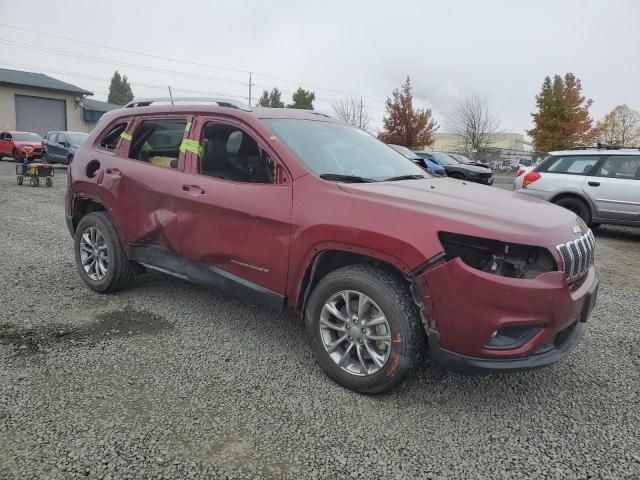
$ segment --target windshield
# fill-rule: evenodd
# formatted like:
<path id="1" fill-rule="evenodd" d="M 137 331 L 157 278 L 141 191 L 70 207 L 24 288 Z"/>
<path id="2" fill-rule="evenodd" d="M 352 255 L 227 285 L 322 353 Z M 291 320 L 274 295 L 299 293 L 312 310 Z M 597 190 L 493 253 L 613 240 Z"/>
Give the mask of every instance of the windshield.
<path id="1" fill-rule="evenodd" d="M 11 135 L 13 135 L 13 139 L 16 141 L 37 142 L 41 142 L 42 138 L 38 135 L 34 133 L 15 133 Z"/>
<path id="2" fill-rule="evenodd" d="M 411 161 L 371 135 L 364 131 L 349 125 L 319 121 L 290 119 L 267 119 L 263 121 L 287 147 L 316 175 L 333 175 L 354 176 L 381 181 L 386 179 L 408 175 L 428 177 L 427 173 Z"/>
<path id="3" fill-rule="evenodd" d="M 69 142 L 73 145 L 80 145 L 86 139 L 88 135 L 87 133 L 77 132 L 68 132 L 67 135 Z"/>
<path id="4" fill-rule="evenodd" d="M 457 165 L 460 163 L 450 156 L 446 154 L 437 152 L 432 152 L 428 155 L 431 155 L 436 161 L 442 165 Z"/>

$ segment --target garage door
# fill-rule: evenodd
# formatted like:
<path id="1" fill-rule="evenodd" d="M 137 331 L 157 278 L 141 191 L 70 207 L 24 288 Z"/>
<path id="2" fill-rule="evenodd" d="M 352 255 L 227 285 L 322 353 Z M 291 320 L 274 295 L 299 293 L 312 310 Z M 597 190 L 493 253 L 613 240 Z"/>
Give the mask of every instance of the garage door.
<path id="1" fill-rule="evenodd" d="M 17 95 L 15 97 L 16 119 L 17 130 L 34 132 L 43 135 L 48 131 L 56 130 L 61 131 L 67 130 L 66 125 L 66 104 L 65 100 Z"/>

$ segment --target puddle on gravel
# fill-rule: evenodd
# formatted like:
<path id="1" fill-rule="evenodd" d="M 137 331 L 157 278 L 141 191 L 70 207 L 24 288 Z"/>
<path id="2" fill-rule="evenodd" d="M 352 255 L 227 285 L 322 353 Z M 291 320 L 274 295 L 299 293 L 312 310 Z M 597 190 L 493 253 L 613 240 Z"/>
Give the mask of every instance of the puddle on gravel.
<path id="1" fill-rule="evenodd" d="M 122 310 L 98 313 L 92 316 L 93 321 L 80 325 L 53 325 L 30 329 L 25 329 L 13 324 L 0 324 L 0 344 L 14 346 L 17 355 L 28 355 L 47 350 L 48 347 L 60 344 L 75 346 L 91 345 L 110 338 L 155 334 L 172 329 L 173 325 L 159 316 L 129 308 Z"/>

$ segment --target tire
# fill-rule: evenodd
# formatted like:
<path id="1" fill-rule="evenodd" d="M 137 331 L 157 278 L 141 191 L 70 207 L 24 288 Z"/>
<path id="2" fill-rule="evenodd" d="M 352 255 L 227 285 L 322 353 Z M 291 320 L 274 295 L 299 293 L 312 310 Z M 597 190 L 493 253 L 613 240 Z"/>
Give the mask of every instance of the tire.
<path id="1" fill-rule="evenodd" d="M 454 179 L 461 180 L 465 180 L 465 176 L 459 173 L 452 173 L 449 177 Z"/>
<path id="2" fill-rule="evenodd" d="M 114 292 L 126 288 L 133 282 L 134 274 L 128 259 L 121 245 L 118 233 L 106 213 L 102 212 L 94 212 L 88 214 L 81 219 L 74 235 L 74 248 L 77 267 L 80 275 L 89 288 L 100 293 Z M 83 264 L 83 254 L 81 254 L 81 245 L 83 241 L 83 234 L 90 234 L 94 228 L 102 237 L 104 243 L 98 240 L 94 242 L 101 247 L 102 251 L 106 251 L 106 272 L 100 277 L 97 265 L 94 270 L 94 277 L 92 278 L 91 273 L 87 272 Z"/>
<path id="3" fill-rule="evenodd" d="M 17 163 L 21 163 L 22 161 L 22 160 L 17 150 L 14 150 L 12 153 L 13 160 Z"/>
<path id="4" fill-rule="evenodd" d="M 67 165 L 70 165 L 72 163 L 74 156 L 70 154 L 67 158 Z"/>
<path id="5" fill-rule="evenodd" d="M 366 265 L 355 265 L 341 268 L 330 273 L 319 281 L 311 294 L 305 310 L 305 324 L 306 334 L 317 361 L 328 376 L 344 387 L 363 394 L 378 394 L 387 392 L 401 384 L 417 365 L 421 354 L 426 348 L 426 337 L 418 310 L 403 279 L 389 271 Z M 339 317 L 331 316 L 328 322 L 352 327 L 347 331 L 337 331 L 326 326 L 326 316 L 331 315 L 324 304 L 341 305 L 330 301 L 347 291 L 354 310 L 358 302 L 355 294 L 364 295 L 371 301 L 364 317 L 370 316 L 379 317 L 377 310 L 385 317 L 387 324 L 375 327 L 383 329 L 369 334 L 388 337 L 390 341 L 380 342 L 365 340 L 366 345 L 362 344 L 365 328 L 358 326 L 340 323 Z M 337 359 L 343 357 L 350 344 L 353 364 L 340 366 Z M 365 347 L 377 349 L 373 352 L 386 359 L 381 365 L 374 363 L 374 357 L 368 354 Z M 338 350 L 329 354 L 327 344 L 339 344 Z M 331 335 L 348 337 L 341 343 L 331 340 Z M 339 312 L 346 319 L 346 301 Z M 362 349 L 363 357 L 357 356 L 358 346 Z M 352 316 L 350 320 L 356 324 L 357 318 Z M 358 344 L 355 339 L 354 329 L 358 336 Z M 366 363 L 366 371 L 360 362 Z M 346 369 L 360 370 L 355 373 Z"/>
<path id="6" fill-rule="evenodd" d="M 31 186 L 34 187 L 38 187 L 39 185 L 39 178 L 37 177 L 31 176 L 29 181 Z"/>
<path id="7" fill-rule="evenodd" d="M 47 187 L 52 187 L 53 183 L 52 178 L 50 177 L 46 177 L 45 182 Z"/>
<path id="8" fill-rule="evenodd" d="M 588 205 L 582 200 L 578 198 L 574 197 L 563 197 L 553 202 L 555 204 L 571 211 L 581 218 L 587 226 L 591 226 L 591 213 Z"/>
<path id="9" fill-rule="evenodd" d="M 18 175 L 17 178 L 17 183 L 18 185 L 22 185 L 23 183 L 23 179 L 25 178 L 21 175 Z"/>

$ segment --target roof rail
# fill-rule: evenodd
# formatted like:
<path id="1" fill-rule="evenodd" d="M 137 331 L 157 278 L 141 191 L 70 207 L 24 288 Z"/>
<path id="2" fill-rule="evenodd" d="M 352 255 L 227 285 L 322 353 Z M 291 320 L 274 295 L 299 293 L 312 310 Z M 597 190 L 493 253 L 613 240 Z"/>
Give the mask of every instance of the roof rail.
<path id="1" fill-rule="evenodd" d="M 625 149 L 636 150 L 640 150 L 640 148 L 636 147 L 616 145 L 610 145 L 598 142 L 596 146 L 577 146 L 566 149 L 569 150 L 583 150 L 594 149 L 615 150 Z"/>
<path id="2" fill-rule="evenodd" d="M 155 98 L 149 98 L 135 99 L 124 106 L 124 108 L 141 107 L 153 105 L 200 105 L 215 104 L 222 107 L 234 108 L 246 111 L 251 111 L 250 107 L 242 102 L 239 102 L 233 99 L 213 97 L 159 97 Z"/>

